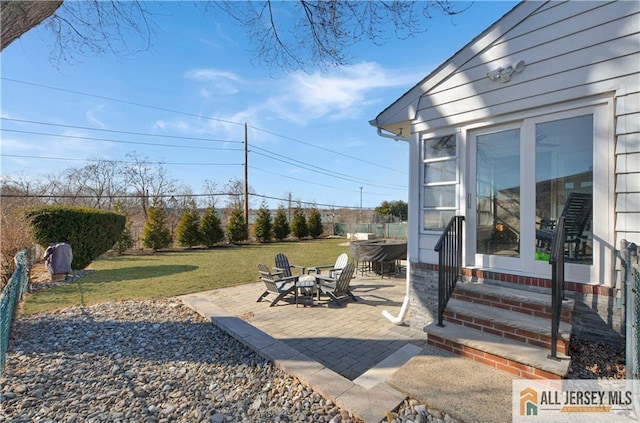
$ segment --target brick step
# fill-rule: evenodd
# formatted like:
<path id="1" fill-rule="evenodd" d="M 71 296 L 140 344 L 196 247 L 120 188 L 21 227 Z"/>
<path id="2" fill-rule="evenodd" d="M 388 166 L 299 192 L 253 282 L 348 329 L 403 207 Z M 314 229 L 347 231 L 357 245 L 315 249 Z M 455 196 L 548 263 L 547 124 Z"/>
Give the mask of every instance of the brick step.
<path id="1" fill-rule="evenodd" d="M 527 315 L 512 311 L 481 304 L 473 304 L 452 298 L 448 303 L 444 316 L 445 321 L 495 335 L 544 348 L 550 351 L 551 343 L 551 319 Z M 571 327 L 568 323 L 560 322 L 559 329 L 559 337 L 556 344 L 558 353 L 567 354 L 571 331 Z"/>
<path id="2" fill-rule="evenodd" d="M 488 305 L 494 307 L 512 311 L 531 316 L 535 316 L 550 320 L 552 315 L 551 299 L 551 295 L 533 291 L 510 288 L 498 285 L 494 285 L 487 281 L 486 283 L 463 282 L 458 282 L 455 290 L 453 294 L 453 298 L 477 304 Z M 568 299 L 563 301 L 560 321 L 571 323 L 571 316 L 574 305 L 574 299 Z"/>
<path id="3" fill-rule="evenodd" d="M 534 345 L 522 343 L 509 339 L 451 323 L 445 323 L 445 327 L 439 327 L 434 324 L 428 326 L 423 329 L 428 335 L 427 343 L 431 345 L 475 361 L 526 379 L 562 379 L 567 373 L 571 358 L 558 354 L 561 360 L 548 359 L 550 351 Z"/>

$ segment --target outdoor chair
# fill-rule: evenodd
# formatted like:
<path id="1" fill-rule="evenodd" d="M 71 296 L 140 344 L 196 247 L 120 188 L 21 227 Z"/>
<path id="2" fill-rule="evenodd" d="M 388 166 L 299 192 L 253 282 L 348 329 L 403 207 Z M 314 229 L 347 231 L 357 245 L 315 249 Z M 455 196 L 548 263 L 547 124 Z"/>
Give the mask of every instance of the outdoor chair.
<path id="1" fill-rule="evenodd" d="M 568 197 L 562 212 L 561 216 L 565 218 L 565 225 L 566 237 L 564 242 L 568 244 L 568 248 L 567 253 L 570 258 L 576 258 L 580 254 L 585 255 L 586 245 L 583 233 L 588 229 L 590 219 L 592 211 L 592 198 L 591 194 L 571 192 Z M 544 221 L 547 228 L 542 228 L 536 231 L 536 238 L 539 247 L 546 247 L 550 246 L 555 233 L 555 222 Z"/>
<path id="2" fill-rule="evenodd" d="M 291 294 L 295 296 L 297 301 L 296 284 L 298 280 L 299 276 L 291 276 L 285 277 L 278 274 L 271 273 L 265 264 L 260 263 L 258 266 L 259 277 L 265 285 L 266 289 L 258 299 L 257 302 L 261 302 L 263 300 L 271 302 L 271 307 L 286 296 Z M 265 298 L 270 294 L 274 294 L 275 298 L 271 299 Z"/>
<path id="3" fill-rule="evenodd" d="M 295 265 L 291 265 L 287 257 L 284 253 L 278 253 L 275 257 L 275 265 L 274 269 L 276 273 L 280 273 L 284 277 L 288 277 L 292 276 L 292 269 L 300 269 L 300 275 L 304 274 L 306 267 L 302 266 Z"/>
<path id="4" fill-rule="evenodd" d="M 318 275 L 322 274 L 322 270 L 328 270 L 328 276 L 331 278 L 337 278 L 340 273 L 347 264 L 349 259 L 347 253 L 341 253 L 338 257 L 333 265 L 327 265 L 310 267 L 308 270 L 308 273 L 314 272 Z"/>
<path id="5" fill-rule="evenodd" d="M 347 298 L 351 298 L 352 300 L 357 302 L 356 298 L 349 289 L 349 285 L 353 277 L 355 269 L 355 262 L 349 262 L 342 270 L 337 278 L 332 278 L 320 275 L 316 275 L 316 281 L 319 286 L 320 292 L 329 296 L 332 301 L 338 305 L 341 306 L 340 300 Z"/>

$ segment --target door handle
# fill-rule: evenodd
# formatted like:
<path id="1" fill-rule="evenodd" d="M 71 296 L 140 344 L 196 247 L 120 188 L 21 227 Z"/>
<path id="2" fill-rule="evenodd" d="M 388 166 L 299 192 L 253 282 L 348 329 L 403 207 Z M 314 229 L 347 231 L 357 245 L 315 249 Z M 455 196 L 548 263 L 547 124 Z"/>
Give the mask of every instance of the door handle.
<path id="1" fill-rule="evenodd" d="M 467 194 L 467 208 L 470 209 L 471 209 L 471 194 Z"/>

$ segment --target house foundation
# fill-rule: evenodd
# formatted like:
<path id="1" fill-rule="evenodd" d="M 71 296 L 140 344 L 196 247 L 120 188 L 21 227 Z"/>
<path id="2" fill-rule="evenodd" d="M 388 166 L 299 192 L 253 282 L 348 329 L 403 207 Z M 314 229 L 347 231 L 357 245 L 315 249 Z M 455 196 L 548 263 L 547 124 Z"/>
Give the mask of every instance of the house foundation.
<path id="1" fill-rule="evenodd" d="M 616 300 L 615 289 L 607 286 L 565 282 L 565 289 L 566 297 L 575 301 L 572 317 L 573 333 L 584 339 L 603 340 L 610 343 L 618 344 L 624 335 L 622 309 Z M 408 323 L 411 327 L 420 330 L 437 320 L 438 304 L 438 265 L 423 263 L 411 263 L 410 308 Z M 463 269 L 463 277 L 465 281 L 477 282 L 547 294 L 551 294 L 551 280 L 547 279 L 484 271 L 476 269 Z"/>

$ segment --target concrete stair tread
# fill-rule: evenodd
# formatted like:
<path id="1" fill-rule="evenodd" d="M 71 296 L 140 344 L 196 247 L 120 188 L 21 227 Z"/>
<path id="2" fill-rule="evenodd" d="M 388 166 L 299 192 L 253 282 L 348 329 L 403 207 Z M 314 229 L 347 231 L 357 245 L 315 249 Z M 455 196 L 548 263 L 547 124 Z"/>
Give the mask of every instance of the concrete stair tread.
<path id="1" fill-rule="evenodd" d="M 496 297 L 532 304 L 551 307 L 551 295 L 533 291 L 505 287 L 500 285 L 494 285 L 489 283 L 467 282 L 457 282 L 456 289 L 480 294 L 484 294 Z M 575 300 L 571 299 L 563 300 L 562 308 L 572 311 L 573 309 Z"/>
<path id="2" fill-rule="evenodd" d="M 446 311 L 480 319 L 531 332 L 551 337 L 551 320 L 524 314 L 513 311 L 491 307 L 485 305 L 472 303 L 457 299 L 451 298 L 447 304 Z M 559 336 L 568 343 L 571 332 L 571 325 L 561 321 L 559 325 Z"/>
<path id="3" fill-rule="evenodd" d="M 547 358 L 551 351 L 530 344 L 526 344 L 459 325 L 445 322 L 445 327 L 440 327 L 435 324 L 428 325 L 423 329 L 428 335 L 432 334 L 468 347 L 542 370 L 564 377 L 567 373 L 571 358 L 558 353 L 559 361 Z"/>

